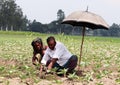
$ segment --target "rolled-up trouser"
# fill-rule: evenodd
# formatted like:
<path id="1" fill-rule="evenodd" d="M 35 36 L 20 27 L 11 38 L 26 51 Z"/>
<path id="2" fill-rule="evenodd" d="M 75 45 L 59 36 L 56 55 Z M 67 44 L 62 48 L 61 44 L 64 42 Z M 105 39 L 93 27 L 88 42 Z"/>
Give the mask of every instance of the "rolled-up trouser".
<path id="1" fill-rule="evenodd" d="M 64 69 L 68 69 L 68 72 L 72 72 L 75 68 L 77 65 L 78 57 L 76 55 L 72 55 L 68 61 L 62 66 L 61 66 L 56 62 L 53 66 L 52 68 L 57 67 L 59 69 L 56 71 L 61 71 L 59 70 L 66 68 Z M 48 66 L 50 64 L 51 60 L 48 60 L 46 66 Z"/>

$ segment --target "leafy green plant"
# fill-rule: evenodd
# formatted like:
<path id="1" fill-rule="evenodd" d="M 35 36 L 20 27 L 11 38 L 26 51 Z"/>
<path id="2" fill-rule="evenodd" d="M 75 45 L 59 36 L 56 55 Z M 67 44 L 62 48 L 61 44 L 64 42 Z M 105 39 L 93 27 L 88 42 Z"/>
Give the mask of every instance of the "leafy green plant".
<path id="1" fill-rule="evenodd" d="M 103 82 L 99 82 L 97 83 L 95 84 L 97 85 L 104 85 Z"/>
<path id="2" fill-rule="evenodd" d="M 10 31 L 4 32 L 6 31 L 0 31 L 0 72 L 0 76 L 3 77 L 7 77 L 7 75 L 13 77 L 13 76 L 18 77 L 19 77 L 22 79 L 30 78 L 35 79 L 36 77 L 39 78 L 38 76 L 37 73 L 38 73 L 32 64 L 31 60 L 33 52 L 33 50 L 31 46 L 31 42 L 34 38 L 39 36 L 43 39 L 43 43 L 47 45 L 46 42 L 46 38 L 52 34 L 45 34 L 29 32 L 22 32 Z M 100 37 L 86 36 L 84 44 L 82 60 L 81 65 L 80 65 L 82 70 L 85 75 L 86 76 L 82 76 L 83 82 L 86 81 L 84 82 L 94 81 L 94 79 L 99 79 L 99 80 L 104 77 L 109 76 L 111 73 L 118 72 L 119 75 L 120 69 L 120 55 L 120 39 L 118 38 L 104 37 Z M 76 54 L 79 58 L 79 49 L 81 40 L 81 36 L 73 36 L 61 34 L 57 35 L 53 35 L 57 38 L 56 39 L 64 43 L 66 47 L 70 50 L 71 53 Z M 119 83 L 119 79 L 120 75 L 116 76 L 116 83 Z M 59 73 L 62 74 L 65 76 L 66 76 L 66 71 L 63 71 Z M 71 74 L 70 77 L 71 78 L 75 77 L 75 74 Z M 53 71 L 52 69 L 53 74 L 56 74 L 55 68 Z M 98 82 L 98 85 L 102 85 L 104 83 Z M 49 78 L 54 77 L 54 75 L 50 75 Z M 39 80 L 40 79 L 33 81 L 35 82 L 39 82 Z M 39 64 L 37 67 L 39 68 Z M 114 67 L 115 69 L 112 68 Z"/>
<path id="3" fill-rule="evenodd" d="M 6 69 L 5 68 L 4 66 L 0 66 L 0 72 L 2 72 Z"/>
<path id="4" fill-rule="evenodd" d="M 57 67 L 53 68 L 52 68 L 50 72 L 54 74 L 52 75 L 56 75 L 56 73 L 58 69 Z"/>
<path id="5" fill-rule="evenodd" d="M 63 83 L 62 82 L 62 81 L 57 79 L 53 81 L 56 83 L 59 84 Z"/>
<path id="6" fill-rule="evenodd" d="M 65 78 L 66 76 L 66 72 L 67 74 L 68 69 L 64 69 L 66 68 L 62 69 L 61 68 L 60 72 L 57 72 L 57 74 L 63 74 Z"/>
<path id="7" fill-rule="evenodd" d="M 5 85 L 9 85 L 11 83 L 7 80 L 5 83 Z"/>
<path id="8" fill-rule="evenodd" d="M 120 83 L 120 78 L 118 78 L 115 80 L 119 85 Z"/>
<path id="9" fill-rule="evenodd" d="M 90 72 L 86 74 L 84 78 L 85 81 L 90 82 L 88 81 L 93 81 L 93 73 L 95 72 Z"/>
<path id="10" fill-rule="evenodd" d="M 74 74 L 70 74 L 69 73 L 68 78 L 72 80 L 75 79 L 79 79 L 79 76 L 76 75 L 76 72 L 72 73 Z"/>

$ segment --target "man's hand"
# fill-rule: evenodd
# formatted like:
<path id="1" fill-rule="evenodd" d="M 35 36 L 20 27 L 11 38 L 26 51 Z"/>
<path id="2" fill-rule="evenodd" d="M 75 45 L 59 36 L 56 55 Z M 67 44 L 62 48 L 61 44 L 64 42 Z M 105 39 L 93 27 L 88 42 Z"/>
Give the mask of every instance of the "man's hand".
<path id="1" fill-rule="evenodd" d="M 42 76 L 43 66 L 44 65 L 40 65 L 40 73 L 39 71 L 40 76 Z"/>
<path id="2" fill-rule="evenodd" d="M 54 64 L 55 64 L 58 59 L 57 58 L 53 58 L 48 66 L 48 70 L 51 70 Z"/>
<path id="3" fill-rule="evenodd" d="M 40 65 L 40 70 L 39 74 L 40 78 L 44 79 L 45 77 L 45 72 L 43 72 L 44 66 L 42 65 Z"/>

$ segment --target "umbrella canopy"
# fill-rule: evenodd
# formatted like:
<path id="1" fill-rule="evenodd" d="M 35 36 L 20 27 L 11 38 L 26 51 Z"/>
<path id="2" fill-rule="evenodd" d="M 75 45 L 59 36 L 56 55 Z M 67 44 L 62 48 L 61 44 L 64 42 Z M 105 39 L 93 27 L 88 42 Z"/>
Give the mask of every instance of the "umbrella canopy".
<path id="1" fill-rule="evenodd" d="M 87 11 L 76 11 L 74 12 L 69 15 L 63 20 L 62 24 L 69 24 L 75 26 L 80 26 L 87 27 L 93 29 L 107 29 L 110 27 L 108 25 L 101 16 L 95 14 Z"/>
<path id="2" fill-rule="evenodd" d="M 109 26 L 108 25 L 101 16 L 95 14 L 87 11 L 76 11 L 72 13 L 65 18 L 62 22 L 62 24 L 69 24 L 73 26 L 82 26 L 83 27 L 83 31 L 82 34 L 83 32 L 82 37 L 83 35 L 82 39 L 80 51 L 80 55 L 78 63 L 78 71 L 80 69 L 80 65 L 82 53 L 83 41 L 84 41 L 85 27 L 87 27 L 93 29 L 109 29 Z"/>

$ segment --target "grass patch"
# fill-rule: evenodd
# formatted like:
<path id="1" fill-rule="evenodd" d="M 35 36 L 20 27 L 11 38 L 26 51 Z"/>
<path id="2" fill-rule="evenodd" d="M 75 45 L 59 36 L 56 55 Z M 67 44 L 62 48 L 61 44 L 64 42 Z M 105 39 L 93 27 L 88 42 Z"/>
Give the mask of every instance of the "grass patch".
<path id="1" fill-rule="evenodd" d="M 73 36 L 61 34 L 56 35 L 50 34 L 45 34 L 30 32 L 6 31 L 8 32 L 2 31 L 0 31 L 0 59 L 1 57 L 0 64 L 0 76 L 3 77 L 19 77 L 22 79 L 30 78 L 34 80 L 34 82 L 36 82 L 40 81 L 38 76 L 37 73 L 39 73 L 32 64 L 31 59 L 33 51 L 31 44 L 31 42 L 34 38 L 39 37 L 41 37 L 45 46 L 46 44 L 47 46 L 46 41 L 47 37 L 51 35 L 55 36 L 56 40 L 57 40 L 64 43 L 67 48 L 74 54 L 75 54 L 79 57 L 81 41 L 81 36 Z M 119 38 L 103 37 L 99 37 L 85 36 L 85 39 L 83 47 L 83 52 L 81 66 L 81 70 L 83 70 L 83 75 L 85 76 L 76 76 L 83 82 L 87 82 L 87 83 L 96 79 L 100 80 L 101 79 L 104 77 L 111 77 L 115 79 L 117 83 L 118 82 L 119 82 L 120 71 L 119 67 L 120 69 L 120 40 Z M 73 76 L 72 74 L 68 77 L 76 77 L 75 73 Z M 110 76 L 115 73 L 117 72 L 117 75 L 115 76 Z M 52 75 L 51 79 L 53 77 Z M 97 84 L 99 83 L 98 81 Z"/>

